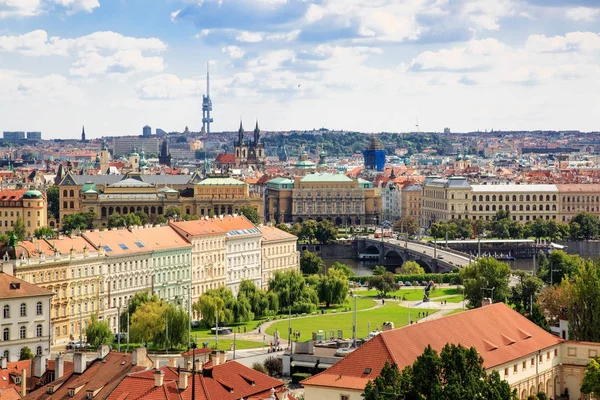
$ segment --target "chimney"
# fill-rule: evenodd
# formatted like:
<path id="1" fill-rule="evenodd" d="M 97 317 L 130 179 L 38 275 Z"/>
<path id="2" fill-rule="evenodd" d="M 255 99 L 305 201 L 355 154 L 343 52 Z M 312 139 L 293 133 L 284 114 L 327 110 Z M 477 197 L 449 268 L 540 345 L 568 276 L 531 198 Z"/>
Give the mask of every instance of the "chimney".
<path id="1" fill-rule="evenodd" d="M 490 298 L 483 298 L 481 305 L 483 307 L 487 306 L 492 304 L 492 299 Z"/>
<path id="2" fill-rule="evenodd" d="M 33 361 L 33 371 L 32 376 L 37 378 L 41 378 L 43 376 L 46 371 L 46 357 L 42 355 L 36 355 Z"/>
<path id="3" fill-rule="evenodd" d="M 57 380 L 63 377 L 64 373 L 64 358 L 62 355 L 58 355 L 55 360 L 55 380 Z"/>
<path id="4" fill-rule="evenodd" d="M 24 397 L 26 396 L 27 392 L 27 388 L 26 384 L 27 374 L 26 369 L 24 369 L 22 370 L 21 381 L 21 396 Z"/>
<path id="5" fill-rule="evenodd" d="M 203 364 L 200 360 L 196 360 L 195 363 L 195 367 L 196 371 L 202 371 Z"/>
<path id="6" fill-rule="evenodd" d="M 101 360 L 105 358 L 109 353 L 110 352 L 110 348 L 108 345 L 102 344 L 98 347 L 98 359 Z"/>
<path id="7" fill-rule="evenodd" d="M 134 349 L 132 353 L 132 365 L 143 365 L 147 357 L 147 355 L 146 351 L 147 351 L 146 347 L 139 347 L 141 348 Z"/>
<path id="8" fill-rule="evenodd" d="M 154 366 L 156 370 L 157 368 L 157 371 L 160 367 L 160 360 L 157 356 L 154 361 Z"/>
<path id="9" fill-rule="evenodd" d="M 191 371 L 193 366 L 192 361 L 188 361 L 187 364 L 187 370 L 190 371 Z"/>
<path id="10" fill-rule="evenodd" d="M 179 377 L 178 388 L 181 390 L 186 390 L 188 386 L 189 372 L 181 371 L 179 375 Z"/>
<path id="11" fill-rule="evenodd" d="M 0 359 L 0 365 L 2 370 L 8 369 L 7 368 L 7 358 L 4 358 L 4 357 Z"/>
<path id="12" fill-rule="evenodd" d="M 158 369 L 154 372 L 153 376 L 154 375 L 155 384 L 154 385 L 155 387 L 159 387 L 163 385 L 164 379 L 164 373 L 162 370 L 158 370 Z"/>
<path id="13" fill-rule="evenodd" d="M 74 354 L 73 363 L 74 361 L 74 373 L 77 374 L 82 374 L 85 370 L 87 366 L 86 363 L 87 362 L 86 357 L 86 353 L 79 352 Z"/>
<path id="14" fill-rule="evenodd" d="M 170 367 L 174 367 L 173 368 L 177 367 L 177 359 L 176 357 L 172 357 L 168 359 Z"/>

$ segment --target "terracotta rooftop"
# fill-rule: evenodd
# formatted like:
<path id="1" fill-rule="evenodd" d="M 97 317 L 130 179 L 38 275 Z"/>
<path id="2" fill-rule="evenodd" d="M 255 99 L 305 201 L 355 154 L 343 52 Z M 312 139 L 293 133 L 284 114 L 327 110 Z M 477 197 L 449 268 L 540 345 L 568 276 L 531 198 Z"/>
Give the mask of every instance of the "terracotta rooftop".
<path id="1" fill-rule="evenodd" d="M 171 226 L 175 228 L 180 232 L 186 237 L 202 236 L 206 235 L 210 235 L 225 234 L 226 232 L 222 227 L 217 224 L 214 218 L 207 219 L 202 219 L 191 221 L 171 222 Z"/>
<path id="2" fill-rule="evenodd" d="M 235 164 L 235 154 L 233 153 L 221 153 L 216 156 L 215 160 L 217 163 L 226 164 Z"/>
<path id="3" fill-rule="evenodd" d="M 96 249 L 103 245 L 106 256 L 118 256 L 126 254 L 131 254 L 147 252 L 151 251 L 147 244 L 140 241 L 140 239 L 127 229 L 116 229 L 118 230 L 90 231 L 82 233 L 82 236 L 90 242 Z"/>
<path id="4" fill-rule="evenodd" d="M 37 286 L 0 271 L 0 298 L 5 299 L 38 296 L 51 296 L 55 293 Z"/>
<path id="5" fill-rule="evenodd" d="M 83 237 L 79 236 L 67 237 L 69 236 L 61 236 L 60 238 L 52 239 L 48 239 L 47 242 L 52 246 L 58 249 L 60 253 L 64 255 L 70 253 L 71 249 L 74 249 L 78 253 L 83 252 L 84 246 L 91 250 L 92 246 Z"/>
<path id="6" fill-rule="evenodd" d="M 410 325 L 405 327 L 381 333 L 338 362 L 328 369 L 303 381 L 302 385 L 309 385 L 348 388 L 360 390 L 364 388 L 367 382 L 374 379 L 380 372 L 386 361 L 397 364 L 400 370 L 409 365 L 430 345 L 439 353 L 445 344 L 452 343 L 475 348 L 483 358 L 485 368 L 491 368 L 560 343 L 561 339 L 545 331 L 526 318 L 503 303 L 497 303 L 492 305 L 429 321 Z"/>
<path id="7" fill-rule="evenodd" d="M 169 226 L 155 226 L 157 227 L 135 228 L 132 229 L 132 233 L 142 242 L 146 244 L 151 248 L 155 250 L 187 248 L 191 248 L 191 244 L 185 239 L 173 228 Z"/>
<path id="8" fill-rule="evenodd" d="M 262 226 L 258 228 L 263 234 L 263 241 L 268 241 L 286 239 L 297 239 L 297 237 L 289 233 L 275 227 L 271 226 Z"/>
<path id="9" fill-rule="evenodd" d="M 0 201 L 16 201 L 20 200 L 23 196 L 23 194 L 29 189 L 7 189 L 5 190 L 1 190 L 0 193 Z"/>

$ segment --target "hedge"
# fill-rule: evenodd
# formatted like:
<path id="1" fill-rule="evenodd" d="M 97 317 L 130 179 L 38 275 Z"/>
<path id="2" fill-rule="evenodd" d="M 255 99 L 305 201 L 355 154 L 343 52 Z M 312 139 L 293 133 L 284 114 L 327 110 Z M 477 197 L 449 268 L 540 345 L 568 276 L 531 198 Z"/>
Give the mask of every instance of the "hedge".
<path id="1" fill-rule="evenodd" d="M 402 275 L 394 274 L 396 282 L 416 281 L 420 282 L 433 280 L 435 283 L 439 283 L 460 284 L 460 273 L 449 273 L 437 274 L 434 273 L 430 274 L 418 274 Z M 355 282 L 359 282 L 362 284 L 367 284 L 372 277 L 373 276 L 352 276 L 348 280 Z"/>
<path id="2" fill-rule="evenodd" d="M 300 382 L 301 381 L 308 378 L 312 376 L 312 374 L 308 373 L 293 373 L 291 377 L 292 383 L 299 384 Z"/>

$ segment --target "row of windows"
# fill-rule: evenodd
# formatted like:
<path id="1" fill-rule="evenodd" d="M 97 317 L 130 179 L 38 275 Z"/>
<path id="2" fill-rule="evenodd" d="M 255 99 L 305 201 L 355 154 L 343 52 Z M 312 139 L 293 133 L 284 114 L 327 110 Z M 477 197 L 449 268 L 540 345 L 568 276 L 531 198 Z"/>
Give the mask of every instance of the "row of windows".
<path id="1" fill-rule="evenodd" d="M 526 202 L 533 201 L 544 201 L 544 195 L 522 195 L 516 196 L 518 195 L 512 195 L 512 201 L 528 201 Z M 490 195 L 485 195 L 485 200 L 483 195 L 479 195 L 478 198 L 480 202 L 484 201 L 488 202 L 490 201 L 511 201 L 511 195 L 499 195 L 498 198 L 495 194 L 490 197 Z M 545 195 L 545 201 L 557 201 L 557 196 L 555 195 Z M 472 197 L 472 201 L 476 202 L 478 197 L 474 194 Z"/>
<path id="2" fill-rule="evenodd" d="M 494 204 L 490 206 L 488 203 L 485 207 L 482 205 L 477 206 L 475 205 L 472 206 L 472 211 L 488 211 L 506 210 L 519 211 L 538 211 L 538 206 L 535 204 L 531 205 L 527 204 L 526 205 L 520 204 L 518 207 L 515 203 L 511 206 L 507 204 L 503 207 L 501 204 L 497 206 Z M 549 204 L 544 205 L 539 205 L 539 211 L 550 211 L 551 208 L 553 212 L 558 209 L 554 203 L 551 207 Z M 451 209 L 454 211 L 454 204 Z"/>
<path id="3" fill-rule="evenodd" d="M 63 197 L 74 197 L 75 195 L 75 194 L 74 190 L 67 191 L 66 189 L 64 190 L 63 191 Z"/>
<path id="4" fill-rule="evenodd" d="M 578 197 L 572 196 L 574 197 L 568 196 L 563 196 L 562 199 L 563 204 L 565 202 L 569 203 L 574 202 L 600 202 L 600 196 L 576 196 Z"/>
<path id="5" fill-rule="evenodd" d="M 534 367 L 535 365 L 535 357 L 530 358 L 530 367 Z M 527 369 L 527 360 L 526 360 L 522 362 L 522 369 L 523 371 Z M 518 373 L 518 364 L 514 364 L 513 367 L 513 372 L 514 374 Z M 546 352 L 546 361 L 550 361 L 551 357 L 551 352 L 547 351 L 549 352 Z M 539 354 L 539 363 L 543 363 L 544 356 L 543 354 Z M 509 375 L 509 368 L 505 368 L 504 373 L 505 377 Z M 558 349 L 554 349 L 554 357 L 558 357 Z"/>
<path id="6" fill-rule="evenodd" d="M 5 327 L 3 330 L 3 341 L 7 341 L 11 340 L 10 329 L 11 328 Z M 21 326 L 19 329 L 19 339 L 26 339 L 27 337 L 27 330 L 25 326 Z M 40 323 L 36 327 L 36 337 L 42 337 L 43 335 L 43 327 Z"/>
<path id="7" fill-rule="evenodd" d="M 11 311 L 10 309 L 10 305 L 6 304 L 3 308 L 3 315 L 5 319 L 10 318 Z M 27 315 L 27 304 L 25 303 L 21 303 L 20 308 L 20 317 L 26 317 Z M 36 307 L 36 315 L 42 315 L 43 313 L 43 307 L 42 302 L 37 302 Z"/>

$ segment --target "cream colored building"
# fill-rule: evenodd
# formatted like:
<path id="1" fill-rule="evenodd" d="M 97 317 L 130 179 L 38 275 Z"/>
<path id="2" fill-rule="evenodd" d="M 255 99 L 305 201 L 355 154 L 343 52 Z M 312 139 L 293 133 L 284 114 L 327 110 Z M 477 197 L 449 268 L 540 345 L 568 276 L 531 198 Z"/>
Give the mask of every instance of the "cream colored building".
<path id="1" fill-rule="evenodd" d="M 299 265 L 300 255 L 297 249 L 297 237 L 277 228 L 270 226 L 261 226 L 259 228 L 262 234 L 262 269 L 261 273 L 262 277 L 262 288 L 267 289 L 270 281 L 278 271 L 299 271 Z"/>
<path id="2" fill-rule="evenodd" d="M 580 212 L 585 212 L 600 216 L 600 184 L 557 184 L 559 195 L 559 218 L 560 222 L 568 222 Z"/>
<path id="3" fill-rule="evenodd" d="M 36 229 L 47 225 L 47 207 L 46 196 L 38 190 L 18 189 L 8 189 L 0 191 L 0 233 L 5 234 L 13 229 L 18 218 L 22 219 L 25 229 L 26 235 L 31 237 Z"/>
<path id="4" fill-rule="evenodd" d="M 409 217 L 413 218 L 417 221 L 420 221 L 421 216 L 422 202 L 423 193 L 421 185 L 415 184 L 409 184 L 411 185 L 404 186 L 401 190 L 402 195 L 401 206 L 401 217 Z"/>
<path id="5" fill-rule="evenodd" d="M 192 303 L 196 302 L 201 295 L 209 290 L 218 288 L 225 285 L 225 278 L 226 270 L 225 266 L 226 254 L 226 230 L 213 218 L 206 218 L 194 221 L 171 222 L 170 226 L 176 230 L 179 234 L 191 243 L 192 247 Z"/>
<path id="6" fill-rule="evenodd" d="M 443 179 L 438 177 L 427 177 L 424 183 L 422 199 L 421 216 L 421 227 L 428 228 L 435 222 L 447 221 L 453 219 L 461 219 L 468 218 L 468 213 L 470 202 L 470 197 L 471 187 L 465 177 L 451 177 L 447 179 Z"/>

